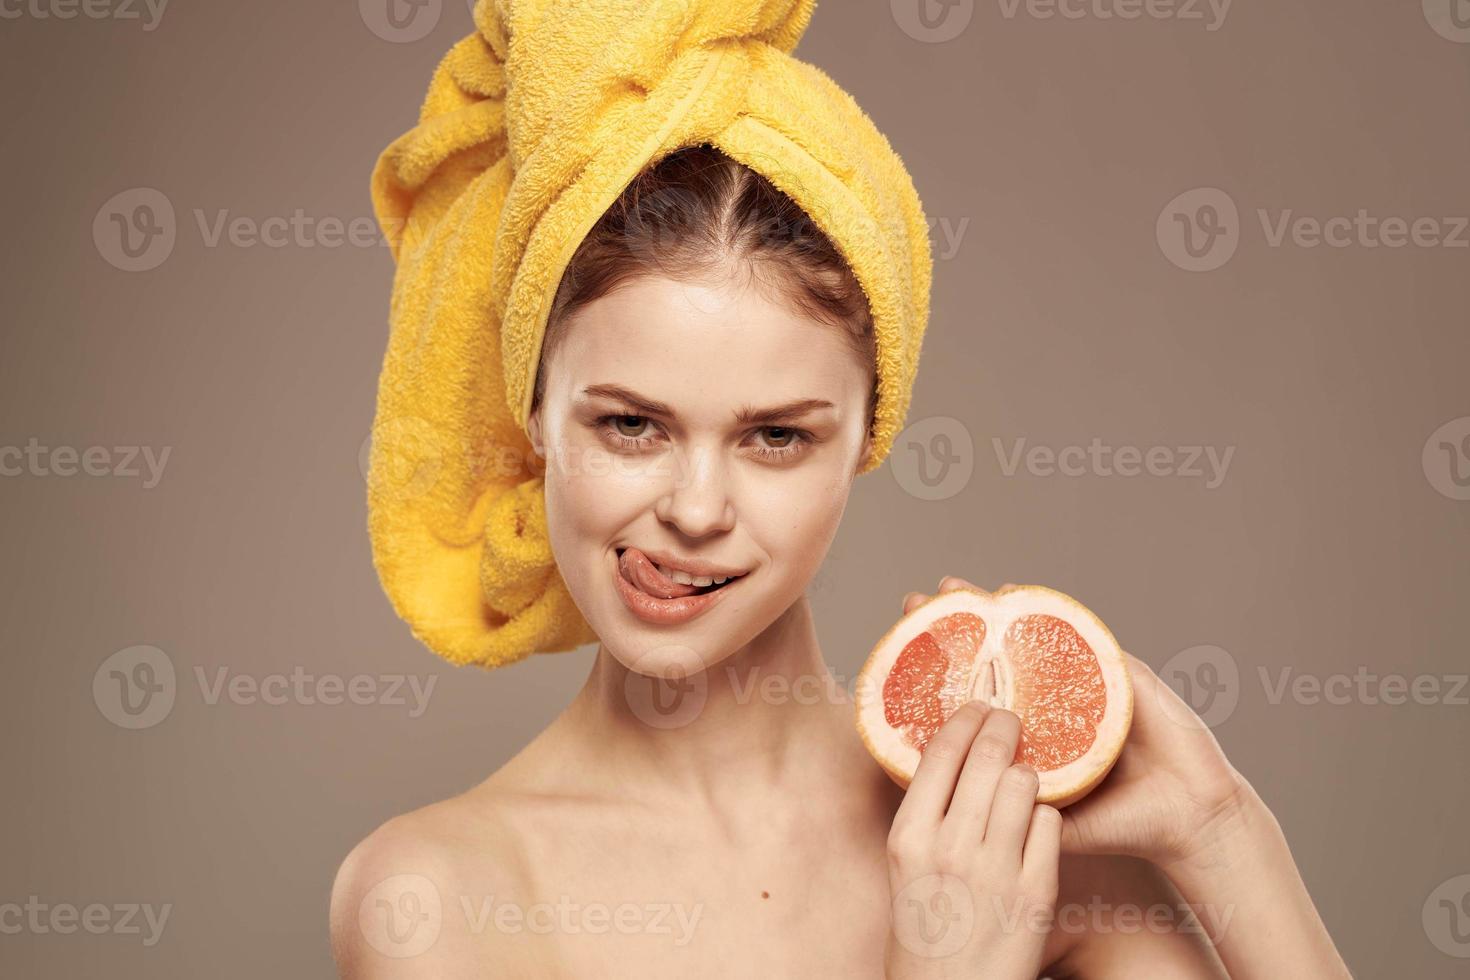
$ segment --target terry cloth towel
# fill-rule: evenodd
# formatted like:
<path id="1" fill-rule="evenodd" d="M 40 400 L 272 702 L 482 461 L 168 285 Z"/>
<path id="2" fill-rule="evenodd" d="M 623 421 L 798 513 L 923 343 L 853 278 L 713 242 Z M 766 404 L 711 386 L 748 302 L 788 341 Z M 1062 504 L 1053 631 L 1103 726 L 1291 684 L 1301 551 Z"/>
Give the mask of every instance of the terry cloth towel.
<path id="1" fill-rule="evenodd" d="M 879 393 L 869 472 L 883 462 L 906 416 L 928 314 L 932 259 L 922 204 L 902 162 L 857 103 L 825 73 L 791 55 L 811 17 L 816 0 L 479 0 L 474 12 L 476 31 L 453 46 L 434 72 L 417 126 L 387 146 L 371 175 L 372 204 L 397 264 L 371 446 L 368 484 L 369 530 L 376 570 L 396 611 L 426 646 L 453 663 L 498 667 L 537 652 L 563 651 L 596 640 L 555 566 L 545 527 L 544 468 L 532 452 L 525 429 L 548 311 L 570 257 L 592 226 L 639 172 L 677 149 L 706 142 L 762 174 L 803 208 L 847 258 L 869 301 L 875 326 Z"/>

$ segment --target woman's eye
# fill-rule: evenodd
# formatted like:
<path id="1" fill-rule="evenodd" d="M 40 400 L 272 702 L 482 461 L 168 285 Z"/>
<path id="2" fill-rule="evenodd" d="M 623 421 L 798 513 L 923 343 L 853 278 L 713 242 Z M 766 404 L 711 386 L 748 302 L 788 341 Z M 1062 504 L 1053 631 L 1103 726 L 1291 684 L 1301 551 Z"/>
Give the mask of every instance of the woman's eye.
<path id="1" fill-rule="evenodd" d="M 654 425 L 651 419 L 642 416 L 621 414 L 600 416 L 596 421 L 596 427 L 602 436 L 620 448 L 631 449 L 642 449 L 650 447 L 654 442 Z"/>
<path id="2" fill-rule="evenodd" d="M 631 438 L 636 438 L 643 434 L 643 430 L 649 420 L 640 416 L 621 415 L 613 417 L 613 423 L 616 433 Z M 625 424 L 636 431 L 628 431 L 623 428 Z"/>
<path id="3" fill-rule="evenodd" d="M 808 444 L 814 441 L 808 432 L 794 427 L 766 426 L 756 430 L 755 441 L 750 448 L 756 457 L 771 461 L 793 459 L 808 448 Z M 622 448 L 643 449 L 652 445 L 654 424 L 651 419 L 643 416 L 622 414 L 601 416 L 597 421 L 599 427 Z"/>
<path id="4" fill-rule="evenodd" d="M 755 454 L 762 459 L 786 461 L 793 460 L 806 451 L 813 438 L 803 430 L 791 427 L 766 426 L 761 431 L 761 438 L 764 444 L 755 446 Z"/>
<path id="5" fill-rule="evenodd" d="M 792 428 L 774 427 L 767 427 L 764 431 L 767 435 L 767 441 L 778 448 L 783 448 L 791 444 L 797 437 L 796 431 Z"/>

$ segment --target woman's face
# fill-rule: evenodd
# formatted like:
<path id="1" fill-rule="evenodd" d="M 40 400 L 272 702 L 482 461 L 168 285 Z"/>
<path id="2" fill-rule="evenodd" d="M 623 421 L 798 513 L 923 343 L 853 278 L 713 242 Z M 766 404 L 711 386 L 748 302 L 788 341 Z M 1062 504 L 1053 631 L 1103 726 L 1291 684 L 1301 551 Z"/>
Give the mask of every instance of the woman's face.
<path id="1" fill-rule="evenodd" d="M 538 453 L 546 458 L 546 500 L 551 549 L 576 603 L 608 651 L 631 670 L 654 675 L 708 668 L 749 643 L 799 599 L 829 550 L 863 453 L 868 451 L 866 410 L 873 369 L 859 361 L 835 327 L 810 318 L 740 276 L 705 285 L 650 276 L 623 285 L 574 313 L 546 369 L 544 395 L 527 428 Z M 630 547 L 746 573 L 702 601 L 675 600 L 701 609 L 693 615 L 675 612 L 666 599 L 652 600 L 630 581 L 646 580 L 647 566 L 620 552 Z"/>

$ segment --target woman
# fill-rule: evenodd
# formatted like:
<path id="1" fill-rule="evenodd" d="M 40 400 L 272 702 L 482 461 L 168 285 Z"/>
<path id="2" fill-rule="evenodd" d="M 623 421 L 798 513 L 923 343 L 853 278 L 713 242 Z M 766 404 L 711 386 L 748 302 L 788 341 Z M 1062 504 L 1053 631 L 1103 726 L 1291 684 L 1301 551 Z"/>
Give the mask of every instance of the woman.
<path id="1" fill-rule="evenodd" d="M 483 370 L 494 420 L 502 384 L 516 406 L 517 348 L 458 355 L 453 341 L 484 333 L 441 311 L 478 280 L 404 265 L 445 255 L 498 286 L 468 305 L 499 311 L 502 340 L 536 288 L 521 240 L 505 231 L 516 188 L 496 201 L 493 269 L 430 232 L 400 244 L 394 325 L 374 440 L 374 491 L 375 556 L 388 593 L 422 639 L 449 659 L 493 666 L 586 635 L 555 610 L 564 591 L 599 644 L 586 685 L 562 714 L 508 763 L 471 791 L 388 821 L 354 849 L 340 869 L 332 896 L 333 946 L 343 977 L 700 976 L 934 977 L 1347 975 L 1301 883 L 1276 823 L 1197 718 L 1137 660 L 1134 731 L 1106 784 L 1064 815 L 1036 802 L 1036 774 L 1013 762 L 1020 728 L 1015 714 L 977 704 L 957 711 L 931 743 L 906 795 L 871 760 L 854 730 L 852 705 L 825 666 L 805 590 L 835 536 L 854 477 L 882 461 L 899 408 L 889 305 L 857 248 L 833 241 L 843 219 L 777 187 L 769 174 L 704 143 L 688 143 L 643 168 L 591 225 L 554 281 L 525 393 L 525 436 L 545 476 L 484 492 L 504 466 L 478 442 L 515 441 L 502 425 L 462 422 Z M 518 27 L 524 45 L 552 31 L 504 21 L 483 2 L 476 12 L 485 46 L 499 53 Z M 1179 917 L 1157 929 L 1124 922 L 1120 910 L 1176 909 L 1183 902 L 1203 909 L 1198 930 Z M 557 574 L 538 578 L 536 560 L 495 535 L 521 542 L 541 527 Z M 793 43 L 811 9 L 797 3 L 758 36 Z M 408 313 L 419 281 L 441 288 L 430 327 Z M 495 175 L 483 163 L 455 188 L 460 202 Z M 473 226 L 453 205 L 436 213 L 436 228 Z M 487 71 L 456 66 L 460 88 Z M 927 264 L 909 285 L 927 293 Z M 540 230 L 550 207 L 523 220 Z"/>

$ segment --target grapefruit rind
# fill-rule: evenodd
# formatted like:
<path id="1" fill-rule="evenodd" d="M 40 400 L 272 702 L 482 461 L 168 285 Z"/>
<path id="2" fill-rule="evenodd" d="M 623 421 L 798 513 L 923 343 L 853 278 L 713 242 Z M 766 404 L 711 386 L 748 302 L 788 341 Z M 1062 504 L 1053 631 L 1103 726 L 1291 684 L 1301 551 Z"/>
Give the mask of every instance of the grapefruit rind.
<path id="1" fill-rule="evenodd" d="M 1131 724 L 1133 708 L 1132 682 L 1126 656 L 1105 624 L 1080 602 L 1062 592 L 1040 585 L 1011 585 L 994 592 L 965 587 L 937 594 L 903 616 L 875 645 L 857 678 L 856 703 L 856 727 L 869 753 L 898 785 L 907 787 L 919 762 L 920 751 L 905 741 L 901 732 L 888 724 L 884 716 L 883 683 L 905 646 L 933 623 L 952 612 L 969 612 L 983 617 L 987 624 L 987 645 L 1004 636 L 1008 625 L 1022 615 L 1045 614 L 1067 621 L 1079 633 L 1097 657 L 1105 686 L 1108 708 L 1091 747 L 1077 759 L 1058 768 L 1039 772 L 1038 802 L 1062 808 L 1081 799 L 1101 782 L 1118 759 Z"/>

